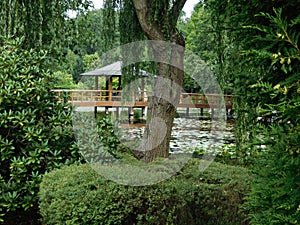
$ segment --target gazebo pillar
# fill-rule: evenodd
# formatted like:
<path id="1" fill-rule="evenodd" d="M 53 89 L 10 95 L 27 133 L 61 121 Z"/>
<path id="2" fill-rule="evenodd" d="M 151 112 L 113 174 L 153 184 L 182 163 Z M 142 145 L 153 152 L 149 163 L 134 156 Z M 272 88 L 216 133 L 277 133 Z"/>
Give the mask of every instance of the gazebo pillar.
<path id="1" fill-rule="evenodd" d="M 113 83 L 112 85 L 113 79 L 112 75 L 111 77 L 110 75 L 109 82 L 109 90 L 108 88 L 109 92 L 109 101 L 112 101 L 112 89 Z"/>
<path id="2" fill-rule="evenodd" d="M 106 91 L 108 91 L 108 94 L 106 94 L 107 98 L 106 100 L 108 101 L 112 101 L 112 90 L 113 82 L 113 78 L 111 75 L 106 81 Z"/>
<path id="3" fill-rule="evenodd" d="M 121 76 L 119 76 L 118 79 L 118 90 L 121 90 Z"/>
<path id="4" fill-rule="evenodd" d="M 98 85 L 99 83 L 98 76 L 95 76 L 95 90 L 99 90 L 99 86 Z M 96 118 L 97 112 L 97 106 L 95 106 L 94 109 L 95 118 Z M 95 96 L 95 100 L 97 100 L 97 97 L 96 97 L 98 94 L 96 91 Z"/>

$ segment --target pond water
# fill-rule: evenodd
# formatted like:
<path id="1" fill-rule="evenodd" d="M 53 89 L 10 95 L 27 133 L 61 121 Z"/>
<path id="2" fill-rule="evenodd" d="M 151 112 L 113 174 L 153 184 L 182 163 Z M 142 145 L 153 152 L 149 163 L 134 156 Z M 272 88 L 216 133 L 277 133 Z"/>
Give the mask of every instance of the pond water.
<path id="1" fill-rule="evenodd" d="M 221 125 L 217 122 L 213 122 L 210 120 L 204 120 L 185 118 L 175 118 L 174 123 L 170 145 L 170 151 L 173 153 L 177 153 L 188 152 L 192 151 L 196 148 L 199 149 L 203 149 L 207 151 L 215 151 L 216 148 L 223 146 L 223 144 L 234 144 L 234 125 L 232 121 L 225 122 Z M 132 124 L 134 125 L 124 124 L 120 139 L 129 142 L 139 142 L 142 138 L 144 130 L 144 124 Z"/>
<path id="2" fill-rule="evenodd" d="M 234 145 L 234 123 L 232 119 L 225 122 L 215 122 L 208 118 L 204 119 L 198 119 L 200 118 L 198 114 L 194 114 L 195 117 L 188 118 L 180 117 L 174 119 L 174 123 L 170 145 L 170 153 L 194 152 L 195 148 L 204 150 L 207 152 L 214 152 L 225 144 Z M 122 129 L 118 128 L 118 135 L 122 143 L 128 143 L 128 147 L 135 148 L 132 146 L 138 146 L 143 136 L 145 124 L 127 124 L 129 123 L 120 125 Z M 94 108 L 83 107 L 79 107 L 76 111 L 83 112 L 93 112 Z"/>

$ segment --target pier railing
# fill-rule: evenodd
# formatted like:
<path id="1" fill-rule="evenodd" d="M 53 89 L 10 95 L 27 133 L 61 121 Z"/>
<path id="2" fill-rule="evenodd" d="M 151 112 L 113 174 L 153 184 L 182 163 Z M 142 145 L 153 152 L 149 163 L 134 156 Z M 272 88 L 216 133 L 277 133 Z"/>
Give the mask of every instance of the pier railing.
<path id="1" fill-rule="evenodd" d="M 78 106 L 116 106 L 120 106 L 143 107 L 147 106 L 147 96 L 146 92 L 140 92 L 134 95 L 125 101 L 122 98 L 122 90 L 54 90 L 55 94 L 56 92 L 59 99 L 64 95 L 67 95 L 69 99 L 69 103 Z M 189 93 L 181 93 L 180 100 L 178 107 L 187 108 L 216 108 L 221 106 L 219 105 L 225 104 L 226 109 L 232 109 L 233 101 L 233 96 L 231 95 L 205 94 Z"/>

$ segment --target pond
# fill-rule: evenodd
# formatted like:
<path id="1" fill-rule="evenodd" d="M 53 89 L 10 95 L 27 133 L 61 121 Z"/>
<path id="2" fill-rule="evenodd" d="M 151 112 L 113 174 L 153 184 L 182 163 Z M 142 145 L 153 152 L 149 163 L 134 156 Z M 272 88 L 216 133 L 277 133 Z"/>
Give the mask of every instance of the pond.
<path id="1" fill-rule="evenodd" d="M 170 145 L 170 151 L 173 153 L 180 153 L 192 151 L 196 148 L 200 149 L 215 151 L 216 148 L 223 146 L 223 144 L 229 144 L 234 145 L 234 124 L 232 120 L 226 122 L 222 129 L 219 127 L 217 122 L 213 122 L 210 120 L 203 120 L 187 118 L 175 118 L 174 123 Z M 143 135 L 145 124 L 126 124 L 122 126 L 123 128 L 121 136 L 121 140 L 128 141 L 137 142 L 141 140 Z"/>
<path id="2" fill-rule="evenodd" d="M 174 119 L 174 125 L 172 130 L 172 134 L 170 144 L 170 152 L 173 153 L 194 152 L 195 149 L 202 149 L 207 152 L 211 152 L 215 153 L 217 148 L 218 151 L 225 144 L 230 145 L 234 145 L 234 119 L 230 119 L 226 121 L 220 122 L 216 122 L 211 120 L 209 114 L 207 113 L 208 117 L 200 117 L 199 113 L 195 114 L 192 110 L 189 119 L 183 116 L 184 113 L 180 115 L 180 117 Z M 120 139 L 122 143 L 128 143 L 128 147 L 135 148 L 131 146 L 138 146 L 143 136 L 145 125 L 145 123 L 140 123 L 130 124 L 125 122 L 119 127 L 117 132 Z M 80 107 L 75 110 L 81 112 L 93 112 L 94 108 L 90 107 Z M 104 111 L 101 112 L 105 115 Z M 125 110 L 126 115 L 127 111 Z"/>

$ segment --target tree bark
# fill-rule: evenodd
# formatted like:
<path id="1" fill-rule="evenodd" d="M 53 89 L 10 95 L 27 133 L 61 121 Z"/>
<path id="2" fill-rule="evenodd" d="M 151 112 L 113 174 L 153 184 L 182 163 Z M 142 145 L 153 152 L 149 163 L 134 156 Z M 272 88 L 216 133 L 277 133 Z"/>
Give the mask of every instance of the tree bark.
<path id="1" fill-rule="evenodd" d="M 169 148 L 173 123 L 176 113 L 176 107 L 179 103 L 184 74 L 183 68 L 184 52 L 185 41 L 183 37 L 176 29 L 176 22 L 186 0 L 177 0 L 170 11 L 166 12 L 165 24 L 157 24 L 149 17 L 149 1 L 145 0 L 133 0 L 138 18 L 142 28 L 147 36 L 150 40 L 163 41 L 153 45 L 152 50 L 157 60 L 159 68 L 158 75 L 159 75 L 153 87 L 153 94 L 148 100 L 148 116 L 143 139 L 140 146 L 135 152 L 135 156 L 142 161 L 146 162 L 150 162 L 159 157 L 166 158 L 169 156 Z M 164 29 L 166 25 L 170 26 L 167 35 Z"/>
<path id="2" fill-rule="evenodd" d="M 183 82 L 183 72 L 178 70 L 178 68 L 161 63 L 160 67 L 159 74 L 167 68 L 169 69 L 168 74 L 164 73 L 165 77 L 159 76 L 156 81 L 154 86 L 153 95 L 149 98 L 148 103 L 148 117 L 142 142 L 138 149 L 135 153 L 135 156 L 142 161 L 146 162 L 150 162 L 159 157 L 166 158 L 169 156 L 169 148 L 173 123 L 176 113 L 176 106 L 178 105 L 181 91 L 181 85 L 177 84 L 171 77 L 176 73 L 176 80 Z"/>

